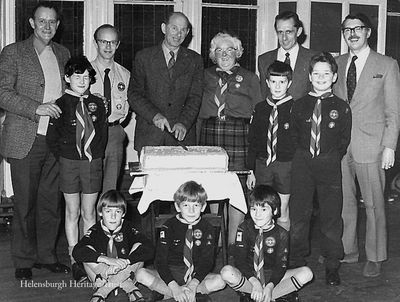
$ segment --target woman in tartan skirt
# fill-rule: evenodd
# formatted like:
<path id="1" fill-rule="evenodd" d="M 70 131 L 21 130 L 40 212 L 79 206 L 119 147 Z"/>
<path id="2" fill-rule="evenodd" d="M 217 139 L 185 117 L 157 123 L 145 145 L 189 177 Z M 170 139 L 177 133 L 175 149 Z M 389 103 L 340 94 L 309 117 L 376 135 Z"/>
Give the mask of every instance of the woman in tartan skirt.
<path id="1" fill-rule="evenodd" d="M 236 62 L 243 54 L 242 42 L 235 36 L 221 31 L 211 41 L 209 58 L 217 64 L 205 70 L 203 97 L 199 117 L 201 125 L 199 145 L 212 146 L 219 146 L 225 149 L 229 156 L 229 170 L 236 171 L 246 170 L 246 160 L 248 144 L 247 138 L 250 120 L 255 104 L 261 101 L 261 96 L 258 76 L 242 67 Z M 230 205 L 229 212 L 229 225 L 228 244 L 234 244 L 236 231 L 239 224 L 244 219 L 244 214 Z M 242 187 L 246 191 L 246 175 L 239 175 Z"/>

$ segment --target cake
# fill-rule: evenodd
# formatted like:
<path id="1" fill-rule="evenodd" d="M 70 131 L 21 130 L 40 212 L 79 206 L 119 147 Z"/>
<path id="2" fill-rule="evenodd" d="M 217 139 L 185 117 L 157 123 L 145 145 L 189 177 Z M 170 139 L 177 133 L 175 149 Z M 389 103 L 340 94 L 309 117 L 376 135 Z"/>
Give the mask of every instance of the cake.
<path id="1" fill-rule="evenodd" d="M 209 146 L 188 146 L 186 150 L 180 146 L 146 146 L 142 148 L 140 159 L 141 168 L 144 172 L 159 171 L 184 170 L 187 171 L 201 171 L 224 172 L 228 171 L 228 156 L 225 150 L 221 147 Z"/>

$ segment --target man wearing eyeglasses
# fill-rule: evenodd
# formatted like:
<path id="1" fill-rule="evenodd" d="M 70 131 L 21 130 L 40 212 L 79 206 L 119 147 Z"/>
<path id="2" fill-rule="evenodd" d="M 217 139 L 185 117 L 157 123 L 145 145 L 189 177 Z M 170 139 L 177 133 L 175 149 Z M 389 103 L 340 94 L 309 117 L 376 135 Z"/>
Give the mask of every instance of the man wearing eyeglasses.
<path id="1" fill-rule="evenodd" d="M 92 93 L 98 93 L 104 97 L 109 102 L 110 114 L 108 118 L 108 140 L 105 152 L 105 157 L 103 163 L 103 182 L 102 193 L 112 189 L 117 189 L 117 185 L 124 157 L 124 142 L 126 134 L 121 124 L 127 116 L 129 108 L 127 101 L 127 94 L 130 76 L 130 72 L 125 68 L 113 60 L 120 43 L 118 30 L 113 26 L 109 24 L 104 24 L 97 28 L 94 34 L 94 39 L 97 52 L 97 56 L 95 60 L 91 62 L 96 71 L 96 83 L 92 85 L 90 89 Z"/>
<path id="2" fill-rule="evenodd" d="M 60 206 L 61 202 L 58 181 L 59 174 L 58 163 L 46 144 L 46 133 L 50 118 L 58 118 L 61 112 L 60 108 L 53 102 L 62 95 L 65 87 L 64 76 L 64 66 L 70 56 L 69 51 L 61 45 L 52 41 L 60 22 L 57 8 L 52 2 L 40 2 L 35 7 L 29 21 L 34 33 L 26 40 L 6 46 L 0 54 L 0 107 L 4 109 L 6 115 L 2 131 L 0 146 L 0 153 L 9 160 L 11 168 L 11 175 L 14 194 L 14 213 L 12 227 L 12 234 L 11 253 L 15 268 L 15 277 L 21 280 L 32 279 L 32 267 L 47 269 L 55 273 L 67 273 L 71 270 L 66 266 L 58 262 L 55 249 L 61 216 Z"/>
<path id="3" fill-rule="evenodd" d="M 131 80 L 129 85 L 128 98 L 131 107 L 136 114 L 135 149 L 140 153 L 143 146 L 153 146 L 178 145 L 178 140 L 187 145 L 192 145 L 196 144 L 195 135 L 195 124 L 201 102 L 202 91 L 203 63 L 201 56 L 196 52 L 181 46 L 190 31 L 190 23 L 187 17 L 181 12 L 172 12 L 167 17 L 166 21 L 162 23 L 161 28 L 165 39 L 158 45 L 141 50 L 136 55 Z"/>
<path id="4" fill-rule="evenodd" d="M 342 262 L 347 263 L 358 263 L 359 255 L 357 237 L 357 203 L 355 178 L 357 178 L 366 209 L 366 234 L 365 247 L 367 261 L 362 272 L 365 277 L 374 277 L 380 275 L 382 262 L 387 259 L 387 241 L 384 197 L 385 177 L 385 170 L 390 168 L 394 165 L 396 145 L 399 131 L 399 111 L 400 79 L 398 63 L 393 59 L 380 54 L 369 48 L 368 39 L 371 35 L 372 27 L 368 18 L 364 14 L 347 15 L 341 26 L 343 37 L 351 52 L 337 57 L 338 69 L 338 80 L 334 88 L 335 94 L 350 103 L 353 119 L 352 126 L 351 141 L 346 154 L 342 161 L 343 205 L 342 215 L 344 226 L 342 241 L 343 240 L 345 256 Z"/>
<path id="5" fill-rule="evenodd" d="M 298 15 L 294 12 L 286 11 L 276 15 L 274 25 L 278 40 L 279 46 L 277 49 L 267 52 L 259 56 L 258 61 L 258 68 L 260 79 L 261 93 L 264 100 L 270 92 L 266 82 L 267 68 L 276 60 L 284 62 L 290 65 L 293 71 L 293 78 L 292 83 L 287 92 L 296 100 L 305 95 L 311 90 L 311 87 L 308 75 L 309 62 L 312 56 L 316 54 L 316 52 L 303 47 L 299 45 L 298 40 L 303 31 L 302 23 L 299 19 Z"/>

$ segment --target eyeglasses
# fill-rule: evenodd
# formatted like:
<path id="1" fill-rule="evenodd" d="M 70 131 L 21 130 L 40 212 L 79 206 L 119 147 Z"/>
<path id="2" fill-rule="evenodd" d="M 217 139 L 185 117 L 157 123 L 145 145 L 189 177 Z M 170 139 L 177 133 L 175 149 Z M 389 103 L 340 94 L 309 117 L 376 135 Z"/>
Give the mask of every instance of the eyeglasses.
<path id="1" fill-rule="evenodd" d="M 97 39 L 97 41 L 100 45 L 104 46 L 111 45 L 115 47 L 119 44 L 119 41 L 117 40 L 108 41 L 108 40 Z"/>
<path id="2" fill-rule="evenodd" d="M 215 50 L 215 54 L 218 56 L 224 55 L 222 54 L 225 53 L 228 55 L 232 55 L 237 49 L 233 48 L 234 47 L 230 47 L 226 49 L 216 48 Z"/>
<path id="3" fill-rule="evenodd" d="M 366 26 L 355 26 L 357 27 L 349 28 L 351 27 L 346 27 L 342 29 L 342 32 L 345 34 L 351 34 L 351 32 L 353 32 L 357 34 L 360 34 L 365 27 L 366 29 Z"/>

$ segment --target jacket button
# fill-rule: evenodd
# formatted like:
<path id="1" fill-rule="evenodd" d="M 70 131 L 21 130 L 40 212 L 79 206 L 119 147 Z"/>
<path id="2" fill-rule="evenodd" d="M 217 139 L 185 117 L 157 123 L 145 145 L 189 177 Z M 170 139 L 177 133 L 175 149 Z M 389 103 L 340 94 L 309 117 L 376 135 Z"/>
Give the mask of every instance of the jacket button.
<path id="1" fill-rule="evenodd" d="M 42 87 L 42 88 L 46 85 L 42 83 L 41 85 L 40 83 L 40 87 Z"/>
<path id="2" fill-rule="evenodd" d="M 169 108 L 172 104 L 170 103 L 168 103 Z"/>

